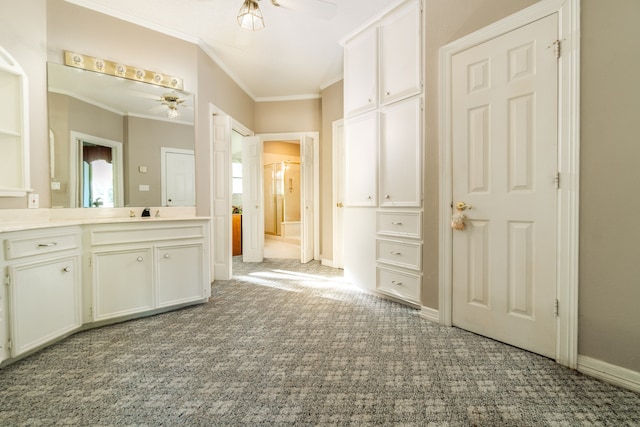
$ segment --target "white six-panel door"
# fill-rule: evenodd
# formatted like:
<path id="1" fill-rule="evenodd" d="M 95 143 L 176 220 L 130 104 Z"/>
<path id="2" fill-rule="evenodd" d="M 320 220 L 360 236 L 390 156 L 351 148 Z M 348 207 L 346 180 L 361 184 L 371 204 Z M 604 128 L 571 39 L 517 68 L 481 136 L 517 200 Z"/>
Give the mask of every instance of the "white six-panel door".
<path id="1" fill-rule="evenodd" d="M 263 141 L 261 137 L 257 136 L 243 137 L 242 150 L 243 174 L 243 215 L 242 219 L 243 241 L 243 262 L 262 262 L 264 257 L 264 204 L 263 193 L 264 189 L 263 184 Z"/>
<path id="2" fill-rule="evenodd" d="M 452 85 L 453 205 L 461 201 L 472 207 L 463 212 L 467 216 L 466 229 L 453 231 L 453 325 L 550 357 L 556 356 L 556 321 L 554 306 L 556 296 L 557 194 L 555 179 L 558 168 L 558 122 L 558 66 L 553 42 L 558 38 L 557 13 L 454 55 L 452 63 Z"/>

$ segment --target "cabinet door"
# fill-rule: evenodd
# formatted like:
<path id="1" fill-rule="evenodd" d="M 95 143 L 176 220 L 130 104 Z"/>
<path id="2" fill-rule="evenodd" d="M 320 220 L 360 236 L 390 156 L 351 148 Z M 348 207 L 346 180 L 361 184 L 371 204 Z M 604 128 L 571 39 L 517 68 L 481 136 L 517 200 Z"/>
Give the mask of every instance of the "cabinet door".
<path id="1" fill-rule="evenodd" d="M 418 94 L 422 91 L 421 18 L 420 4 L 417 0 L 409 3 L 391 14 L 382 21 L 380 28 L 380 104 L 387 104 L 414 95 Z"/>
<path id="2" fill-rule="evenodd" d="M 92 256 L 93 274 L 93 320 L 102 320 L 153 309 L 152 252 L 151 248 L 140 248 L 142 249 L 121 250 L 94 252 Z"/>
<path id="3" fill-rule="evenodd" d="M 422 196 L 422 179 L 421 166 L 422 162 L 421 137 L 421 98 L 413 98 L 390 106 L 381 111 L 380 119 L 381 123 L 380 152 L 380 206 L 409 207 L 420 207 Z"/>
<path id="4" fill-rule="evenodd" d="M 10 308 L 10 315 L 12 346 L 12 357 L 17 356 L 55 339 L 80 327 L 82 322 L 81 320 L 79 255 L 74 255 L 67 257 L 31 263 L 17 265 L 9 267 L 11 280 L 9 291 L 11 303 Z"/>
<path id="5" fill-rule="evenodd" d="M 344 128 L 345 160 L 345 206 L 377 206 L 377 193 L 376 189 L 377 175 L 378 126 L 378 112 L 372 112 L 346 121 Z"/>
<path id="6" fill-rule="evenodd" d="M 204 281 L 204 275 L 203 256 L 204 252 L 202 244 L 189 244 L 191 245 L 171 246 L 157 248 L 158 307 L 162 307 L 196 300 L 204 298 L 204 287 L 208 285 Z"/>
<path id="7" fill-rule="evenodd" d="M 346 43 L 344 51 L 344 105 L 345 117 L 358 113 L 374 109 L 377 105 L 377 93 L 378 89 L 377 64 L 378 55 L 377 34 L 377 29 L 373 27 L 361 33 Z"/>

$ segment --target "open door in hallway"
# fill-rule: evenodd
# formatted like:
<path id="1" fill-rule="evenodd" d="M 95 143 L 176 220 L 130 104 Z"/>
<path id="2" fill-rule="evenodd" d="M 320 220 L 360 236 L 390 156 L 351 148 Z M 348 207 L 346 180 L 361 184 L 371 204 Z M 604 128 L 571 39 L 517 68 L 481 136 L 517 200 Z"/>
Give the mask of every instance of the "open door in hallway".
<path id="1" fill-rule="evenodd" d="M 242 158 L 243 166 L 243 216 L 242 218 L 243 262 L 262 262 L 264 257 L 264 211 L 263 188 L 263 142 L 261 137 L 257 136 L 253 136 L 243 138 Z"/>

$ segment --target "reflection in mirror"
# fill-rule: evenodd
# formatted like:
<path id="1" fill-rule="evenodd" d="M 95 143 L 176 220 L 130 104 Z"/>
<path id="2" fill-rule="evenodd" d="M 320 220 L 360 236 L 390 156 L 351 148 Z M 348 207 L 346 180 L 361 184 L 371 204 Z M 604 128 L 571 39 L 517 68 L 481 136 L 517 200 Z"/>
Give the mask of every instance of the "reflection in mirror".
<path id="1" fill-rule="evenodd" d="M 48 98 L 51 162 L 51 193 L 52 207 L 195 206 L 194 103 L 193 94 L 51 63 L 48 66 Z"/>

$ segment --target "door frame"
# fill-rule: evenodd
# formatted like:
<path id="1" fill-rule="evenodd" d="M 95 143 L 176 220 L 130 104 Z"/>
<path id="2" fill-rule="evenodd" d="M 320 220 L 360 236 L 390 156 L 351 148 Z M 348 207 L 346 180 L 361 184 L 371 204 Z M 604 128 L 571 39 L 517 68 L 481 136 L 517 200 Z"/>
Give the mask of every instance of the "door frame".
<path id="1" fill-rule="evenodd" d="M 320 259 L 319 214 L 319 174 L 320 170 L 319 163 L 319 132 L 315 131 L 307 132 L 271 133 L 259 134 L 255 135 L 262 137 L 263 142 L 274 141 L 292 141 L 301 144 L 304 136 L 312 137 L 313 143 L 313 165 L 310 166 L 313 168 L 313 179 L 314 183 L 313 196 L 313 221 L 314 225 L 313 238 L 314 247 L 313 254 L 313 259 L 316 260 Z M 309 165 L 305 165 L 301 154 L 300 162 L 301 164 L 301 177 L 303 173 L 303 168 L 309 167 Z M 305 243 L 301 239 L 301 245 Z M 301 253 L 302 255 L 302 246 Z"/>
<path id="2" fill-rule="evenodd" d="M 559 38 L 561 42 L 561 54 L 558 65 L 558 155 L 561 180 L 558 196 L 557 278 L 556 297 L 559 302 L 557 325 L 556 362 L 573 369 L 577 369 L 578 349 L 578 285 L 579 241 L 579 162 L 580 40 L 580 0 L 542 0 L 532 6 L 442 47 L 439 53 L 439 71 L 440 155 L 439 194 L 440 215 L 439 224 L 439 323 L 452 326 L 452 297 L 453 237 L 450 223 L 452 199 L 452 115 L 451 82 L 452 58 L 456 54 L 552 14 L 559 13 Z"/>
<path id="3" fill-rule="evenodd" d="M 338 168 L 340 159 L 344 160 L 344 119 L 340 119 L 332 122 L 332 179 L 332 234 L 333 240 L 332 244 L 333 252 L 331 264 L 325 262 L 325 264 L 335 268 L 344 268 L 344 257 L 339 255 L 344 253 L 343 234 L 338 232 L 336 225 L 339 221 L 340 211 L 345 209 L 337 205 L 344 202 L 338 195 L 338 188 L 344 189 L 344 169 Z M 339 139 L 343 141 L 339 145 Z"/>
<path id="4" fill-rule="evenodd" d="M 83 142 L 93 143 L 112 148 L 113 158 L 114 199 L 115 207 L 124 207 L 124 180 L 123 143 L 121 142 L 83 133 L 75 131 L 70 131 L 70 138 L 69 193 L 71 202 L 70 207 L 75 208 L 81 207 L 78 198 L 80 193 L 82 180 L 80 176 L 81 151 Z"/>
<path id="5" fill-rule="evenodd" d="M 209 204 L 210 226 L 210 265 L 212 281 L 219 280 L 229 280 L 233 273 L 232 264 L 232 200 L 231 155 L 231 133 L 233 129 L 246 136 L 253 135 L 253 132 L 214 104 L 209 103 L 209 174 L 208 178 L 210 185 Z M 223 116 L 229 126 L 224 132 L 225 146 L 225 157 L 222 161 L 227 166 L 223 169 L 215 166 L 216 161 L 214 126 L 215 116 Z M 225 219 L 226 225 L 222 225 L 223 229 L 221 239 L 216 239 L 216 226 L 215 222 L 216 202 L 214 196 L 215 186 L 219 182 L 224 195 L 223 202 L 224 206 L 219 207 L 229 213 Z M 221 264 L 225 264 L 220 268 L 215 268 L 217 259 L 216 247 L 220 250 L 228 251 L 228 256 L 223 256 Z"/>

